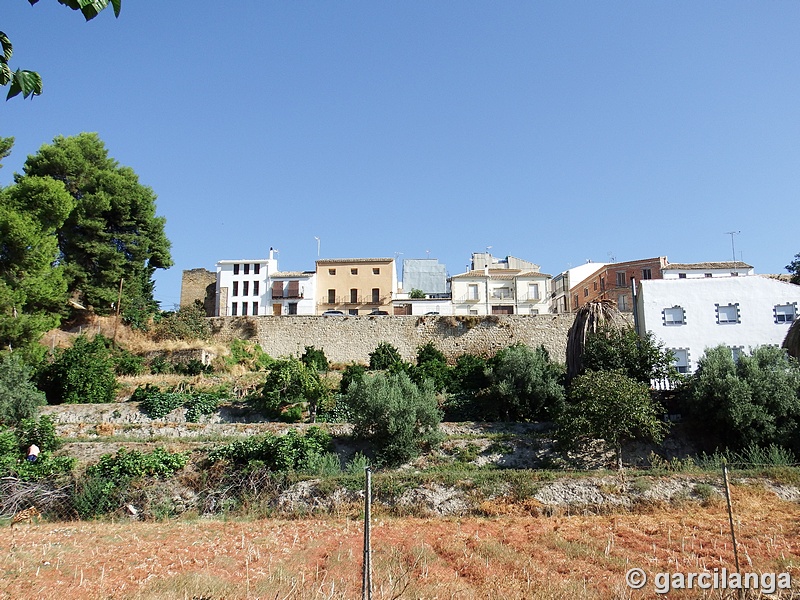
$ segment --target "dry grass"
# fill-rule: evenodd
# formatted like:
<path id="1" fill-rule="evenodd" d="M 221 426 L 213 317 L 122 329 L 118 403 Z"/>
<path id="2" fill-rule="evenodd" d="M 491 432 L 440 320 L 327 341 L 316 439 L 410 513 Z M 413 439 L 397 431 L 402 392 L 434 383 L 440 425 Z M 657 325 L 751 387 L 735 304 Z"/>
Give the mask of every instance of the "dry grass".
<path id="1" fill-rule="evenodd" d="M 0 598 L 70 598 L 137 600 L 188 598 L 225 599 L 348 599 L 361 597 L 362 522 L 345 518 L 285 520 L 277 519 L 229 522 L 200 520 L 159 523 L 43 523 L 19 526 L 5 536 L 0 552 L 4 586 Z M 528 507 L 491 518 L 433 519 L 377 517 L 373 525 L 374 599 L 405 598 L 603 599 L 653 597 L 653 587 L 631 592 L 624 584 L 625 571 L 636 566 L 652 572 L 691 572 L 718 567 L 732 568 L 733 556 L 724 506 L 666 507 L 644 513 L 554 517 L 530 516 L 539 507 Z M 743 570 L 762 571 L 790 571 L 800 585 L 800 508 L 757 487 L 738 486 L 733 490 Z M 669 595 L 680 598 L 727 598 L 723 593 Z"/>

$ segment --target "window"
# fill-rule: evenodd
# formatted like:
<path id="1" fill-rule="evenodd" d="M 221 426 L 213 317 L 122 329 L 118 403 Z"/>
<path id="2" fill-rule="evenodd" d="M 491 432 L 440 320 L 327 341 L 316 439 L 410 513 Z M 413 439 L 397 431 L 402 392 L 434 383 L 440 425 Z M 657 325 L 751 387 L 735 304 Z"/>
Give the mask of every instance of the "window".
<path id="1" fill-rule="evenodd" d="M 234 275 L 238 275 L 240 270 L 240 265 L 238 264 L 234 264 L 233 267 L 233 273 Z"/>
<path id="2" fill-rule="evenodd" d="M 246 316 L 248 313 L 248 306 L 247 302 L 243 302 L 241 303 L 242 307 L 242 316 Z"/>
<path id="3" fill-rule="evenodd" d="M 602 277 L 600 279 L 600 287 L 601 291 L 605 291 L 606 288 L 605 283 L 605 279 L 606 278 Z"/>
<path id="4" fill-rule="evenodd" d="M 717 324 L 734 324 L 740 322 L 738 303 L 734 304 L 724 305 L 716 305 L 717 317 Z"/>
<path id="5" fill-rule="evenodd" d="M 379 275 L 380 273 L 380 268 L 373 268 L 372 271 L 374 275 Z"/>
<path id="6" fill-rule="evenodd" d="M 258 315 L 258 302 L 252 302 L 252 315 Z"/>
<path id="7" fill-rule="evenodd" d="M 358 273 L 358 269 L 356 268 L 351 268 L 350 273 L 351 271 L 351 275 L 357 275 Z"/>
<path id="8" fill-rule="evenodd" d="M 354 316 L 358 316 L 359 312 L 358 309 L 349 309 L 348 312 L 349 315 Z"/>
<path id="9" fill-rule="evenodd" d="M 679 273 L 678 276 L 679 279 L 685 279 L 687 277 L 686 274 L 687 273 Z"/>
<path id="10" fill-rule="evenodd" d="M 468 289 L 468 299 L 471 300 L 477 300 L 479 299 L 478 292 L 478 285 L 476 284 L 469 284 Z"/>
<path id="11" fill-rule="evenodd" d="M 239 282 L 234 281 L 233 283 L 233 287 L 232 296 L 238 296 L 239 286 Z"/>
<path id="12" fill-rule="evenodd" d="M 259 294 L 259 281 L 254 281 L 253 284 L 253 294 L 254 296 L 258 296 Z"/>
<path id="13" fill-rule="evenodd" d="M 652 279 L 652 270 L 649 268 L 646 268 L 642 269 L 642 279 L 644 280 L 648 280 Z"/>
<path id="14" fill-rule="evenodd" d="M 685 312 L 683 308 L 679 306 L 673 306 L 673 307 L 662 309 L 663 324 L 666 326 L 677 325 L 685 325 Z"/>
<path id="15" fill-rule="evenodd" d="M 328 303 L 331 304 L 335 304 L 335 299 L 336 293 L 335 289 L 329 289 L 328 292 Z"/>
<path id="16" fill-rule="evenodd" d="M 372 302 L 375 303 L 380 303 L 380 289 L 378 288 L 372 288 L 371 292 L 372 298 Z"/>
<path id="17" fill-rule="evenodd" d="M 470 309 L 469 312 L 470 315 L 478 315 L 478 310 L 476 309 Z"/>
<path id="18" fill-rule="evenodd" d="M 255 263 L 253 266 L 253 270 L 254 274 L 258 275 L 260 272 L 260 263 Z"/>
<path id="19" fill-rule="evenodd" d="M 626 285 L 626 273 L 624 272 L 617 272 L 616 275 L 616 279 L 617 287 L 625 287 Z"/>
<path id="20" fill-rule="evenodd" d="M 334 268 L 328 270 L 329 275 L 336 275 L 336 269 Z"/>
<path id="21" fill-rule="evenodd" d="M 579 305 L 579 297 L 576 293 L 573 298 L 573 309 L 577 309 Z"/>
<path id="22" fill-rule="evenodd" d="M 731 351 L 732 357 L 735 363 L 737 363 L 744 352 L 744 348 L 740 346 L 728 347 Z"/>
<path id="23" fill-rule="evenodd" d="M 596 291 L 597 291 L 598 287 L 598 282 L 596 281 L 594 282 L 593 283 L 593 290 Z"/>
<path id="24" fill-rule="evenodd" d="M 583 295 L 584 297 L 588 297 L 589 293 L 588 287 L 585 287 L 583 291 Z"/>
<path id="25" fill-rule="evenodd" d="M 248 275 L 250 270 L 250 264 L 248 263 L 246 263 L 243 265 L 244 269 L 243 271 L 245 275 Z"/>
<path id="26" fill-rule="evenodd" d="M 529 283 L 528 286 L 528 298 L 532 300 L 539 300 L 540 296 L 539 295 L 539 283 Z"/>
<path id="27" fill-rule="evenodd" d="M 291 315 L 298 315 L 297 310 L 298 304 L 296 303 L 289 303 L 288 306 L 288 314 Z"/>
<path id="28" fill-rule="evenodd" d="M 713 274 L 711 273 L 705 273 L 704 276 L 705 278 L 709 278 L 713 277 Z"/>
<path id="29" fill-rule="evenodd" d="M 790 323 L 794 321 L 796 317 L 796 307 L 795 302 L 791 304 L 779 305 L 774 306 L 774 313 L 775 323 Z"/>
<path id="30" fill-rule="evenodd" d="M 249 281 L 244 281 L 243 284 L 243 291 L 242 295 L 244 296 L 248 296 L 249 294 Z"/>
<path id="31" fill-rule="evenodd" d="M 673 365 L 679 373 L 689 373 L 689 353 L 688 349 L 681 348 L 675 349 L 670 349 L 673 355 Z"/>
<path id="32" fill-rule="evenodd" d="M 628 306 L 627 297 L 624 295 L 619 295 L 617 301 L 618 309 L 621 311 L 626 311 L 628 310 Z"/>
<path id="33" fill-rule="evenodd" d="M 237 302 L 233 302 L 231 306 L 231 315 L 233 316 L 237 316 L 238 314 L 238 304 Z"/>
<path id="34" fill-rule="evenodd" d="M 358 289 L 351 289 L 350 292 L 350 303 L 357 303 L 358 301 Z"/>
<path id="35" fill-rule="evenodd" d="M 731 277 L 738 277 L 739 273 L 737 272 L 732 272 L 731 275 Z"/>

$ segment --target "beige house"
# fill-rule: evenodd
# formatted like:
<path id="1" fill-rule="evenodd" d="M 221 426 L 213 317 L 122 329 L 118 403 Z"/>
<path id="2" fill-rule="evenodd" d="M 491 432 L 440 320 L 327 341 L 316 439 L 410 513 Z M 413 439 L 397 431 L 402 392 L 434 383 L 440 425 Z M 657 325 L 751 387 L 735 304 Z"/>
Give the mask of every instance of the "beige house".
<path id="1" fill-rule="evenodd" d="M 397 277 L 395 260 L 391 258 L 353 258 L 349 259 L 321 259 L 316 261 L 316 314 L 320 315 L 327 311 L 336 310 L 349 315 L 366 315 L 376 311 L 392 312 L 392 300 L 397 288 Z"/>

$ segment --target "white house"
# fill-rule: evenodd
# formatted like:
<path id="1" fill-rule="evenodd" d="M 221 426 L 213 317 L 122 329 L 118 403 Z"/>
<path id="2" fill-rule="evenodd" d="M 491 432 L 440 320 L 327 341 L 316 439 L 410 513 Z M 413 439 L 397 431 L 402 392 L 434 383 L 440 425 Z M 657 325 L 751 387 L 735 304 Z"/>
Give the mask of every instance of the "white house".
<path id="1" fill-rule="evenodd" d="M 268 258 L 254 259 L 222 260 L 216 263 L 217 280 L 216 285 L 216 306 L 215 313 L 219 316 L 239 316 L 271 314 L 269 280 L 271 273 L 277 271 L 277 261 L 274 257 L 274 251 L 271 247 Z"/>
<path id="2" fill-rule="evenodd" d="M 800 286 L 756 275 L 690 278 L 681 278 L 643 280 L 638 282 L 635 317 L 637 330 L 641 335 L 649 331 L 675 354 L 677 370 L 686 373 L 693 373 L 706 349 L 721 345 L 729 346 L 735 358 L 742 351 L 749 352 L 758 345 L 781 345 L 791 324 L 797 316 L 800 299 Z"/>
<path id="3" fill-rule="evenodd" d="M 680 279 L 726 277 L 733 277 L 751 275 L 755 274 L 752 266 L 740 261 L 729 261 L 727 262 L 676 263 L 667 263 L 662 269 L 662 275 L 664 279 Z"/>
<path id="4" fill-rule="evenodd" d="M 451 286 L 453 314 L 458 315 L 521 314 L 549 314 L 549 283 L 552 276 L 539 272 L 539 265 L 508 256 L 505 260 L 495 260 L 489 254 L 473 254 L 472 270 L 452 277 Z"/>
<path id="5" fill-rule="evenodd" d="M 278 271 L 270 274 L 270 299 L 273 315 L 316 315 L 316 271 L 282 272 Z"/>

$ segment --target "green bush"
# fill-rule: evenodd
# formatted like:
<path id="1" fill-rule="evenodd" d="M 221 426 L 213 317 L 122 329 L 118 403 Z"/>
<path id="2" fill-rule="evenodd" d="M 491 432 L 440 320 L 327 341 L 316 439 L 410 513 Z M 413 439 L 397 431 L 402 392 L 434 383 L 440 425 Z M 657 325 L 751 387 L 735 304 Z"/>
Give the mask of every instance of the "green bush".
<path id="1" fill-rule="evenodd" d="M 317 427 L 311 427 L 303 434 L 296 430 L 291 430 L 284 435 L 277 435 L 269 433 L 236 441 L 210 451 L 207 458 L 212 462 L 226 460 L 236 465 L 257 468 L 263 466 L 274 471 L 302 471 L 311 469 L 313 465 L 318 464 L 319 458 L 330 449 L 331 435 Z"/>
<path id="2" fill-rule="evenodd" d="M 163 314 L 153 328 L 154 337 L 158 340 L 204 340 L 210 337 L 210 327 L 202 303 L 183 307 L 174 312 Z"/>
<path id="3" fill-rule="evenodd" d="M 115 348 L 112 353 L 115 373 L 121 376 L 135 376 L 143 374 L 145 370 L 145 362 L 143 357 L 137 356 L 126 350 L 121 348 Z"/>
<path id="4" fill-rule="evenodd" d="M 268 374 L 259 396 L 253 400 L 254 405 L 260 410 L 273 417 L 280 418 L 285 408 L 289 408 L 302 403 L 308 403 L 310 414 L 313 420 L 316 415 L 317 406 L 325 400 L 329 394 L 327 387 L 323 384 L 316 370 L 308 367 L 294 357 L 286 360 L 279 360 L 274 363 Z M 297 414 L 295 409 L 286 418 L 295 419 Z"/>
<path id="5" fill-rule="evenodd" d="M 346 366 L 342 374 L 339 387 L 340 393 L 345 394 L 348 388 L 353 381 L 361 381 L 365 377 L 366 369 L 363 365 L 353 363 Z"/>
<path id="6" fill-rule="evenodd" d="M 399 352 L 393 345 L 388 342 L 381 342 L 374 351 L 369 354 L 369 370 L 387 370 L 397 364 L 403 362 Z"/>
<path id="7" fill-rule="evenodd" d="M 115 455 L 107 454 L 102 456 L 98 463 L 89 467 L 86 472 L 91 477 L 98 477 L 116 483 L 144 477 L 167 477 L 184 468 L 188 460 L 188 453 L 171 453 L 161 448 L 156 448 L 148 453 L 120 448 Z"/>
<path id="8" fill-rule="evenodd" d="M 522 344 L 516 344 L 500 350 L 489 362 L 486 373 L 489 385 L 482 399 L 485 420 L 524 421 L 539 419 L 549 419 L 559 412 L 565 395 L 563 384 L 564 370 L 562 366 L 551 361 L 547 350 L 542 346 L 532 349 Z"/>
<path id="9" fill-rule="evenodd" d="M 23 419 L 18 425 L 16 429 L 12 429 L 0 426 L 0 476 L 12 476 L 24 480 L 35 481 L 57 474 L 71 471 L 75 463 L 75 459 L 71 457 L 53 457 L 52 452 L 60 446 L 61 442 L 55 432 L 55 428 L 51 417 L 43 416 L 37 419 Z M 32 444 L 36 444 L 40 449 L 39 458 L 34 462 L 25 461 L 27 450 Z"/>
<path id="10" fill-rule="evenodd" d="M 12 426 L 23 420 L 34 416 L 39 406 L 46 404 L 45 394 L 38 390 L 31 380 L 32 370 L 16 354 L 0 354 L 0 424 Z"/>
<path id="11" fill-rule="evenodd" d="M 353 412 L 354 436 L 370 443 L 380 464 L 394 466 L 407 461 L 426 449 L 438 445 L 442 438 L 439 429 L 441 418 L 435 393 L 429 380 L 418 386 L 404 373 L 392 374 L 377 373 L 352 384 L 348 389 L 346 400 Z"/>
<path id="12" fill-rule="evenodd" d="M 60 351 L 52 363 L 44 367 L 40 375 L 40 388 L 44 390 L 49 404 L 74 403 L 108 403 L 114 400 L 117 385 L 112 354 L 108 347 L 107 339 L 97 334 L 91 341 L 85 336 L 78 337 L 72 347 Z"/>
<path id="13" fill-rule="evenodd" d="M 657 341 L 650 331 L 643 338 L 632 328 L 621 329 L 609 328 L 602 328 L 596 332 L 588 334 L 582 358 L 582 372 L 620 370 L 629 377 L 649 385 L 652 380 L 667 379 L 676 379 L 678 375 L 673 366 L 673 357 L 671 352 L 664 349 L 663 343 Z"/>
<path id="14" fill-rule="evenodd" d="M 429 379 L 432 383 L 435 390 L 440 392 L 450 387 L 452 377 L 450 368 L 444 355 L 431 341 L 419 347 L 417 351 L 417 363 L 415 367 L 411 369 L 411 376 L 415 382 L 420 383 L 425 379 Z"/>
<path id="15" fill-rule="evenodd" d="M 217 395 L 209 393 L 194 393 L 183 403 L 187 410 L 185 416 L 186 420 L 193 423 L 198 422 L 202 416 L 209 415 L 215 413 L 219 408 L 220 399 Z"/>
<path id="16" fill-rule="evenodd" d="M 739 450 L 751 445 L 762 446 L 776 444 L 800 453 L 800 364 L 782 348 L 766 346 L 758 347 L 751 354 L 743 353 L 735 363 L 730 350 L 724 346 L 708 349 L 700 360 L 696 371 L 689 379 L 682 393 L 682 414 L 710 446 Z"/>
<path id="17" fill-rule="evenodd" d="M 323 349 L 317 349 L 313 346 L 305 346 L 305 350 L 300 359 L 303 364 L 308 367 L 316 370 L 319 372 L 327 372 L 329 369 L 329 363 Z"/>
<path id="18" fill-rule="evenodd" d="M 266 371 L 276 362 L 267 354 L 263 350 L 257 343 L 240 339 L 236 339 L 231 343 L 230 350 L 230 355 L 225 358 L 225 362 L 229 365 L 243 365 L 251 371 Z"/>
<path id="19" fill-rule="evenodd" d="M 150 372 L 153 374 L 168 374 L 173 372 L 173 366 L 164 356 L 159 354 L 154 356 L 150 361 L 149 366 Z"/>

